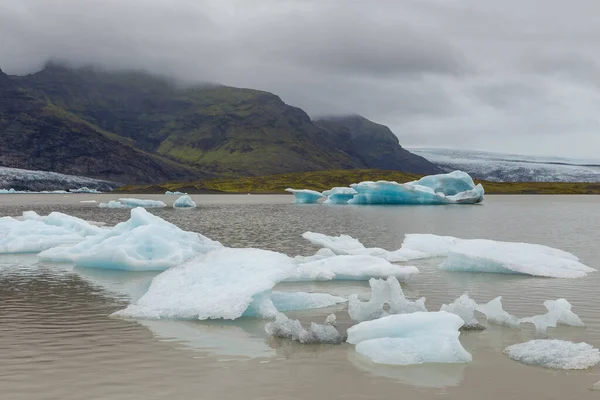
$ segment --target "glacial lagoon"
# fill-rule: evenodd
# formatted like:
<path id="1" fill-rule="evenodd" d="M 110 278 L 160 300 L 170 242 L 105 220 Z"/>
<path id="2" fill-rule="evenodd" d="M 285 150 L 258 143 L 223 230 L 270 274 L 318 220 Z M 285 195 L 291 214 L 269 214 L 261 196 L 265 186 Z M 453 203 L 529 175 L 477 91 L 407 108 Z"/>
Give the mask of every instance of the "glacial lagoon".
<path id="1" fill-rule="evenodd" d="M 225 398 L 348 399 L 380 398 L 431 399 L 461 399 L 482 396 L 492 399 L 553 398 L 597 398 L 599 394 L 588 389 L 600 379 L 600 367 L 579 371 L 561 371 L 517 363 L 502 353 L 505 347 L 537 338 L 532 325 L 525 325 L 520 329 L 488 324 L 479 313 L 486 330 L 461 332 L 460 341 L 474 360 L 464 364 L 428 364 L 400 367 L 375 364 L 357 354 L 353 345 L 304 345 L 288 340 L 269 337 L 265 332 L 266 320 L 245 317 L 234 321 L 127 320 L 109 316 L 144 295 L 157 272 L 131 272 L 75 267 L 69 264 L 39 262 L 36 255 L 0 255 L 0 392 L 6 399 L 103 399 Z M 308 257 L 320 249 L 301 237 L 307 231 L 332 235 L 347 234 L 360 240 L 365 246 L 397 250 L 408 232 L 544 244 L 576 254 L 584 264 L 600 269 L 600 198 L 596 196 L 487 196 L 484 204 L 469 206 L 382 206 L 295 204 L 291 195 L 191 195 L 198 208 L 180 210 L 169 207 L 148 210 L 186 231 L 198 232 L 229 247 L 252 247 Z M 405 262 L 418 267 L 421 273 L 401 288 L 410 300 L 425 296 L 428 310 L 437 311 L 466 292 L 481 305 L 501 295 L 504 309 L 519 318 L 544 313 L 544 300 L 567 298 L 586 328 L 563 326 L 548 329 L 548 338 L 584 342 L 600 348 L 600 298 L 598 294 L 600 272 L 576 279 L 555 279 L 516 275 L 440 271 L 440 258 Z M 30 209 L 43 216 L 55 211 L 112 226 L 129 218 L 131 210 L 98 208 L 98 203 L 106 203 L 120 196 L 109 194 L 0 195 L 0 216 L 16 216 Z M 365 300 L 371 295 L 368 282 L 347 281 L 311 282 L 279 283 L 274 289 L 281 292 L 319 292 L 347 298 L 354 293 Z M 328 315 L 335 312 L 340 332 L 355 324 L 348 316 L 346 303 L 325 308 L 285 312 L 291 318 L 297 318 L 307 327 L 311 321 L 322 323 Z M 136 197 L 162 201 L 171 206 L 176 196 L 146 195 Z"/>

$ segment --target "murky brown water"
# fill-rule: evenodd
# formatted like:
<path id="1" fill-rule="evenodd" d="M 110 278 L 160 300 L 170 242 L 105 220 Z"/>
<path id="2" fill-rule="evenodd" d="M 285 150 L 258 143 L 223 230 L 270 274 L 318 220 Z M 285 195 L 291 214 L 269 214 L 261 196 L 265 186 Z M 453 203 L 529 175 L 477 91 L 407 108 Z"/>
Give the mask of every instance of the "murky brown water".
<path id="1" fill-rule="evenodd" d="M 600 393 L 587 390 L 600 379 L 600 366 L 584 371 L 555 371 L 516 363 L 501 353 L 505 346 L 535 338 L 532 329 L 517 330 L 493 325 L 483 332 L 465 332 L 460 340 L 473 357 L 472 364 L 390 367 L 366 362 L 355 355 L 353 346 L 308 346 L 265 337 L 263 320 L 247 319 L 232 322 L 146 321 L 137 322 L 112 319 L 108 315 L 143 293 L 153 275 L 73 268 L 66 265 L 38 264 L 35 255 L 23 256 L 0 256 L 0 399 L 241 399 L 362 399 L 385 398 L 420 399 L 575 399 L 600 398 Z M 402 207 L 299 205 L 289 204 L 291 196 L 210 196 L 194 196 L 200 207 L 195 210 L 156 209 L 151 211 L 185 229 L 197 231 L 231 246 L 252 246 L 295 254 L 312 254 L 316 249 L 302 239 L 301 233 L 308 230 L 330 234 L 346 233 L 361 239 L 366 245 L 397 249 L 405 233 L 418 232 L 541 243 L 570 251 L 582 257 L 584 263 L 600 269 L 600 197 L 542 196 L 488 196 L 483 206 Z M 428 309 L 435 310 L 466 291 L 480 303 L 502 294 L 506 310 L 520 317 L 544 312 L 542 301 L 565 296 L 588 327 L 582 328 L 561 327 L 549 330 L 550 338 L 587 342 L 600 348 L 600 273 L 576 281 L 487 274 L 451 273 L 436 270 L 436 259 L 418 263 L 422 273 L 412 284 L 403 286 L 408 297 L 426 296 Z M 91 220 L 116 223 L 126 219 L 129 211 L 101 209 L 79 201 L 90 199 L 106 201 L 117 196 L 105 195 L 0 195 L 0 216 L 13 215 L 32 209 L 44 214 L 56 210 Z M 280 290 L 320 291 L 343 295 L 354 293 L 368 295 L 367 283 L 334 282 L 278 285 Z M 351 325 L 343 306 L 337 308 L 288 313 L 304 322 L 321 321 L 329 312 L 336 311 L 342 330 Z M 172 201 L 177 197 L 142 196 Z"/>

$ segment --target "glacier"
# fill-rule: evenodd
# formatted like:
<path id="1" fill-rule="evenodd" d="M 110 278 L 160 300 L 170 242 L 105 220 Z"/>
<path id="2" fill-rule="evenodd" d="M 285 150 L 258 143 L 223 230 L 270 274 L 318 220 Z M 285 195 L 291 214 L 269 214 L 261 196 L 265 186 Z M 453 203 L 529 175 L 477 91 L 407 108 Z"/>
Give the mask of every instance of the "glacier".
<path id="1" fill-rule="evenodd" d="M 400 184 L 392 181 L 366 181 L 350 185 L 358 193 L 347 203 L 352 204 L 424 204 L 433 205 L 456 204 L 474 204 L 482 202 L 484 198 L 484 190 L 482 184 L 475 184 L 469 175 L 461 171 L 455 171 L 451 173 L 427 176 L 417 181 Z"/>
<path id="2" fill-rule="evenodd" d="M 270 336 L 289 339 L 305 344 L 339 344 L 345 341 L 345 337 L 335 328 L 336 322 L 335 314 L 330 314 L 323 325 L 312 322 L 308 330 L 303 327 L 299 320 L 292 320 L 283 314 L 279 313 L 276 317 L 275 321 L 266 323 L 265 330 Z"/>
<path id="3" fill-rule="evenodd" d="M 295 198 L 295 202 L 301 204 L 310 204 L 317 203 L 320 199 L 326 197 L 322 193 L 317 191 L 305 189 L 296 189 L 288 188 L 284 190 L 294 194 Z"/>
<path id="4" fill-rule="evenodd" d="M 343 280 L 367 280 L 371 278 L 385 278 L 393 276 L 403 281 L 409 280 L 420 272 L 415 266 L 403 266 L 395 265 L 383 259 L 367 255 L 337 255 L 319 260 L 298 264 L 294 274 L 286 279 L 287 282 L 312 281 Z"/>
<path id="5" fill-rule="evenodd" d="M 334 187 L 334 188 L 322 192 L 323 195 L 328 197 L 327 198 L 324 203 L 329 204 L 346 204 L 352 199 L 354 195 L 358 193 L 355 189 L 347 187 Z"/>
<path id="6" fill-rule="evenodd" d="M 424 297 L 414 301 L 406 299 L 399 282 L 393 275 L 386 280 L 380 279 L 370 279 L 369 283 L 371 290 L 371 297 L 367 302 L 360 301 L 357 295 L 350 295 L 348 302 L 348 313 L 351 319 L 356 322 L 360 322 L 377 319 L 392 314 L 398 314 L 411 313 L 419 311 L 426 312 L 425 301 Z M 387 303 L 389 311 L 383 309 Z"/>
<path id="7" fill-rule="evenodd" d="M 66 193 L 65 188 L 89 188 L 103 192 L 110 191 L 121 185 L 114 182 L 79 176 L 62 174 L 54 172 L 46 171 L 18 169 L 19 168 L 0 167 L 0 188 L 15 188 L 13 189 L 0 189 L 0 193 L 50 193 L 59 189 Z"/>
<path id="8" fill-rule="evenodd" d="M 104 230 L 81 219 L 57 212 L 53 212 L 44 217 L 32 211 L 26 211 L 20 218 L 4 217 L 0 218 L 0 254 L 15 253 L 35 253 L 58 246 L 75 244 L 85 240 L 87 236 L 92 236 L 100 233 Z"/>
<path id="9" fill-rule="evenodd" d="M 71 262 L 80 267 L 87 267 L 117 269 L 136 271 L 163 270 L 173 266 L 178 265 L 195 256 L 223 246 L 219 243 L 197 233 L 184 231 L 172 224 L 150 213 L 143 208 L 133 208 L 130 219 L 100 233 L 89 237 L 72 246 L 63 246 L 50 248 L 40 253 L 39 258 L 44 261 L 65 262 Z"/>
<path id="10" fill-rule="evenodd" d="M 449 304 L 443 304 L 440 309 L 440 311 L 444 311 L 460 316 L 464 323 L 461 329 L 468 330 L 481 330 L 486 329 L 481 325 L 480 325 L 474 314 L 478 304 L 465 293 L 458 298 L 453 302 Z"/>
<path id="11" fill-rule="evenodd" d="M 152 208 L 159 208 L 166 207 L 166 204 L 164 202 L 157 200 L 142 199 L 128 198 L 119 198 L 118 201 L 112 200 L 107 203 L 100 203 L 99 206 L 101 208 L 133 208 L 137 207 Z"/>
<path id="12" fill-rule="evenodd" d="M 395 365 L 406 365 L 428 363 L 462 363 L 472 361 L 472 356 L 464 349 L 459 340 L 460 328 L 464 322 L 459 316 L 442 311 L 440 312 L 417 312 L 409 314 L 396 314 L 373 320 L 362 322 L 349 328 L 347 342 L 356 345 L 356 352 L 376 363 Z"/>
<path id="13" fill-rule="evenodd" d="M 270 292 L 273 287 L 292 273 L 296 266 L 291 258 L 284 254 L 260 249 L 228 248 L 220 248 L 193 259 L 182 265 L 171 268 L 155 277 L 146 293 L 135 303 L 112 315 L 120 317 L 146 319 L 228 319 L 233 320 L 241 317 L 251 306 L 252 312 L 264 317 L 275 317 L 278 312 L 270 298 Z"/>
<path id="14" fill-rule="evenodd" d="M 504 353 L 511 359 L 527 364 L 540 366 L 548 368 L 571 370 L 578 370 L 590 368 L 600 362 L 600 351 L 592 346 L 583 342 L 577 343 L 561 340 L 546 340 L 538 339 L 523 343 L 512 345 L 505 348 Z"/>
<path id="15" fill-rule="evenodd" d="M 194 208 L 197 206 L 196 204 L 189 195 L 184 195 L 180 197 L 173 203 L 173 208 Z"/>

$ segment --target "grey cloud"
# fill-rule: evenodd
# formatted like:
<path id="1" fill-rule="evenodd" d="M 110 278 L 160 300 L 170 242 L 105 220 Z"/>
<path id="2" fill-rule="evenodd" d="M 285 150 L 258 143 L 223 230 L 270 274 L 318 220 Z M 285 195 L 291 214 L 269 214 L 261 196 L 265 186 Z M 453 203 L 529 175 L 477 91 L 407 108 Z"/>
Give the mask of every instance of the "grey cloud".
<path id="1" fill-rule="evenodd" d="M 596 21 L 600 6 L 596 0 L 546 0 L 541 8 L 538 0 L 508 0 L 501 2 L 483 2 L 479 0 L 380 0 L 375 3 L 359 0 L 52 0 L 0 0 L 0 67 L 8 73 L 33 73 L 49 59 L 65 60 L 76 65 L 97 64 L 107 68 L 135 68 L 168 75 L 187 82 L 214 82 L 273 91 L 289 103 L 305 109 L 313 116 L 354 112 L 390 126 L 399 136 L 402 144 L 435 147 L 452 146 L 535 154 L 552 153 L 597 158 L 600 126 L 597 115 L 600 56 L 597 52 L 600 25 Z"/>

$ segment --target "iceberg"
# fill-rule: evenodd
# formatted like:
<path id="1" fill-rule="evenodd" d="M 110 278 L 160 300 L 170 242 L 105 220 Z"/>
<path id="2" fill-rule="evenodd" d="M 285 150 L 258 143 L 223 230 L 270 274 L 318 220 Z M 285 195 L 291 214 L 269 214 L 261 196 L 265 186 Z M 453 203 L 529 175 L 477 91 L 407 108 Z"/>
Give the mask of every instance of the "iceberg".
<path id="1" fill-rule="evenodd" d="M 299 255 L 294 257 L 295 262 L 299 264 L 306 263 L 313 261 L 321 260 L 327 258 L 331 257 L 336 255 L 333 251 L 327 248 L 320 248 L 314 255 L 308 256 L 301 256 Z"/>
<path id="2" fill-rule="evenodd" d="M 270 336 L 289 339 L 305 344 L 316 344 L 320 343 L 327 344 L 341 344 L 345 339 L 335 327 L 336 318 L 334 313 L 327 317 L 324 325 L 318 324 L 311 322 L 311 326 L 308 330 L 303 327 L 299 320 L 292 320 L 280 313 L 276 317 L 275 322 L 266 323 L 265 330 Z"/>
<path id="3" fill-rule="evenodd" d="M 273 287 L 292 273 L 296 266 L 287 255 L 271 251 L 248 248 L 221 248 L 209 252 L 191 260 L 183 265 L 171 268 L 155 277 L 146 293 L 135 303 L 112 315 L 120 317 L 147 319 L 236 319 L 242 316 L 252 304 L 252 311 L 262 317 L 273 317 L 277 315 L 277 311 L 270 299 L 270 292 Z"/>
<path id="4" fill-rule="evenodd" d="M 600 351 L 587 343 L 574 343 L 569 341 L 559 340 L 532 340 L 528 342 L 512 345 L 507 347 L 503 352 L 510 358 L 525 364 L 536 365 L 548 368 L 571 370 L 578 370 L 590 368 L 600 362 Z"/>
<path id="5" fill-rule="evenodd" d="M 177 191 L 171 192 L 173 191 L 167 191 L 166 190 L 165 195 L 175 195 L 180 196 L 187 195 L 187 193 L 185 193 Z"/>
<path id="6" fill-rule="evenodd" d="M 553 301 L 549 300 L 545 301 L 544 305 L 548 311 L 547 313 L 521 319 L 520 323 L 530 323 L 535 326 L 535 330 L 538 335 L 545 335 L 548 327 L 556 327 L 558 323 L 577 327 L 584 327 L 585 325 L 577 315 L 571 311 L 572 306 L 566 299 L 562 298 Z"/>
<path id="7" fill-rule="evenodd" d="M 492 323 L 496 324 L 503 325 L 515 328 L 519 327 L 520 323 L 520 319 L 510 314 L 504 310 L 501 302 L 502 296 L 499 296 L 485 304 L 476 306 L 476 311 L 477 311 L 485 315 L 487 320 Z"/>
<path id="8" fill-rule="evenodd" d="M 400 250 L 408 254 L 413 254 L 413 257 L 418 258 L 423 258 L 446 257 L 450 252 L 458 243 L 463 241 L 463 239 L 449 236 L 441 236 L 430 234 L 406 234 Z"/>
<path id="9" fill-rule="evenodd" d="M 546 246 L 534 244 L 506 242 L 478 239 L 460 241 L 450 250 L 447 258 L 440 266 L 441 270 L 452 271 L 523 274 L 527 275 L 558 278 L 578 278 L 596 270 L 581 263 L 577 257 L 569 253 Z"/>
<path id="10" fill-rule="evenodd" d="M 463 319 L 464 323 L 461 329 L 468 330 L 481 330 L 485 329 L 478 321 L 474 315 L 477 305 L 478 304 L 465 293 L 458 298 L 453 302 L 449 304 L 443 304 L 440 309 L 440 311 L 445 311 L 457 315 Z"/>
<path id="11" fill-rule="evenodd" d="M 271 300 L 277 310 L 281 312 L 299 310 L 324 308 L 334 306 L 341 303 L 346 303 L 348 300 L 342 297 L 332 295 L 325 293 L 290 292 L 273 291 L 271 294 Z"/>
<path id="12" fill-rule="evenodd" d="M 393 276 L 405 282 L 420 272 L 415 266 L 401 266 L 395 265 L 383 259 L 367 255 L 339 255 L 305 263 L 298 264 L 297 268 L 294 274 L 285 280 L 289 282 L 309 281 L 346 280 L 367 280 L 371 278 L 385 278 Z"/>
<path id="13" fill-rule="evenodd" d="M 172 224 L 150 213 L 143 208 L 136 208 L 131 210 L 131 218 L 110 229 L 94 228 L 102 232 L 89 237 L 75 245 L 50 248 L 40 253 L 40 259 L 47 261 L 64 262 L 73 262 L 76 266 L 127 270 L 136 271 L 164 270 L 170 267 L 181 264 L 187 260 L 201 254 L 217 248 L 222 248 L 221 244 L 197 233 L 184 231 Z"/>
<path id="14" fill-rule="evenodd" d="M 356 344 L 356 352 L 376 363 L 395 365 L 406 365 L 428 363 L 462 363 L 472 361 L 472 356 L 462 346 L 459 340 L 460 328 L 464 322 L 459 316 L 441 311 L 443 312 L 417 312 L 409 314 L 401 314 L 391 315 L 371 321 L 362 322 L 349 328 L 347 343 Z"/>
<path id="15" fill-rule="evenodd" d="M 0 218 L 0 254 L 17 253 L 37 253 L 56 246 L 76 244 L 84 240 L 89 236 L 104 232 L 102 228 L 95 226 L 81 219 L 57 212 L 53 212 L 47 216 L 40 216 L 32 211 L 26 211 L 20 219 L 5 217 Z"/>
<path id="16" fill-rule="evenodd" d="M 309 231 L 302 234 L 302 237 L 313 244 L 330 250 L 337 255 L 368 255 L 382 258 L 390 262 L 403 262 L 417 258 L 421 258 L 421 254 L 417 254 L 413 251 L 400 249 L 395 251 L 390 251 L 380 248 L 366 248 L 359 240 L 348 235 L 330 236 Z"/>
<path id="17" fill-rule="evenodd" d="M 331 204 L 346 204 L 352 199 L 354 195 L 358 193 L 355 189 L 347 187 L 335 187 L 331 189 L 322 192 L 323 195 L 328 197 L 327 198 L 324 203 Z"/>
<path id="18" fill-rule="evenodd" d="M 456 204 L 474 204 L 482 202 L 484 198 L 484 190 L 481 184 L 476 185 L 467 173 L 460 171 L 451 172 L 453 173 L 427 176 L 417 181 L 401 184 L 391 181 L 367 181 L 350 185 L 357 192 L 348 203 L 353 204 L 422 204 L 433 205 Z"/>
<path id="19" fill-rule="evenodd" d="M 141 199 L 127 198 L 119 198 L 119 201 L 112 200 L 107 203 L 100 203 L 99 206 L 101 208 L 134 208 L 138 207 L 151 208 L 157 208 L 166 207 L 166 204 L 164 202 L 156 200 Z"/>
<path id="20" fill-rule="evenodd" d="M 195 208 L 196 204 L 189 195 L 184 195 L 180 197 L 173 203 L 173 208 Z"/>
<path id="21" fill-rule="evenodd" d="M 321 193 L 317 191 L 305 189 L 298 190 L 296 189 L 288 188 L 284 190 L 291 193 L 295 195 L 295 203 L 310 204 L 317 203 L 319 199 L 326 197 Z"/>
<path id="22" fill-rule="evenodd" d="M 410 301 L 406 299 L 399 283 L 395 277 L 390 277 L 386 280 L 380 279 L 370 279 L 369 284 L 371 288 L 371 298 L 366 302 L 360 301 L 357 295 L 351 295 L 348 304 L 348 312 L 350 317 L 353 321 L 360 322 L 377 319 L 392 314 L 401 314 L 422 311 L 426 312 L 425 301 L 424 297 L 414 301 Z M 384 309 L 386 303 L 389 307 L 389 312 Z"/>

